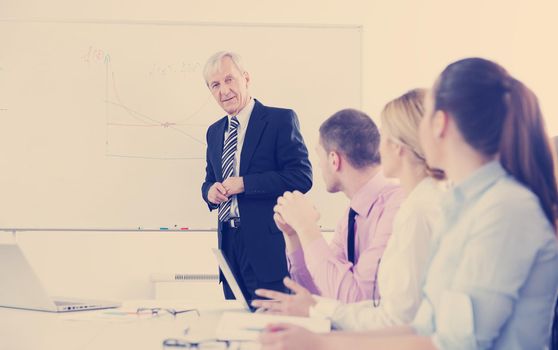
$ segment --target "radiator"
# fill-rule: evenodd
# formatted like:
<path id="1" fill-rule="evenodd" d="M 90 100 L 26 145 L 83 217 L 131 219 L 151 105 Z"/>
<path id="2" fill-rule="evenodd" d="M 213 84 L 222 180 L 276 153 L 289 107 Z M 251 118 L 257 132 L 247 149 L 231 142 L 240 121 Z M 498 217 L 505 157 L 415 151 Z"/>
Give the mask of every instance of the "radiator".
<path id="1" fill-rule="evenodd" d="M 177 273 L 172 274 L 166 273 L 155 273 L 151 275 L 151 280 L 153 287 L 155 299 L 171 299 L 194 300 L 205 301 L 209 302 L 214 301 L 219 301 L 224 299 L 221 285 L 218 282 L 218 274 L 199 274 Z"/>

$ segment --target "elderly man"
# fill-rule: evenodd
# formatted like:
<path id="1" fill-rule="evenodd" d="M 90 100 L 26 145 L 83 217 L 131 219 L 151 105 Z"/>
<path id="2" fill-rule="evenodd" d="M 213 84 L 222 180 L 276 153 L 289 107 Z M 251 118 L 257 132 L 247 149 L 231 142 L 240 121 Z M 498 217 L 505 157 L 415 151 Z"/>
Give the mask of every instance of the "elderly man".
<path id="1" fill-rule="evenodd" d="M 242 291 L 247 299 L 255 299 L 254 289 L 261 288 L 284 290 L 282 280 L 288 273 L 285 255 L 285 244 L 283 236 L 273 221 L 273 208 L 278 197 L 286 191 L 298 190 L 306 193 L 312 186 L 312 173 L 307 150 L 300 132 L 297 116 L 293 110 L 265 106 L 249 95 L 250 76 L 243 66 L 238 54 L 231 52 L 218 52 L 209 58 L 204 69 L 204 78 L 211 93 L 227 115 L 208 127 L 207 138 L 206 177 L 202 187 L 202 195 L 210 210 L 218 209 L 218 242 L 234 273 Z M 235 299 L 227 282 L 221 275 L 225 299 Z"/>

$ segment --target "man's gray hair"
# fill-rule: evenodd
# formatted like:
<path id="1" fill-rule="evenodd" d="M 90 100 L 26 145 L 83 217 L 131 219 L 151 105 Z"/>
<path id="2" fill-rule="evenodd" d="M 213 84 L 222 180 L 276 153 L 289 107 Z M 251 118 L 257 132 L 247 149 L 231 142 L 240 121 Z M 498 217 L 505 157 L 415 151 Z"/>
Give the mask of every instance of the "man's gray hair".
<path id="1" fill-rule="evenodd" d="M 215 72 L 220 69 L 222 58 L 229 57 L 235 65 L 242 75 L 245 71 L 242 61 L 242 59 L 240 55 L 234 52 L 230 51 L 221 51 L 212 55 L 207 61 L 205 65 L 203 71 L 203 75 L 207 85 L 209 81 L 211 75 Z"/>

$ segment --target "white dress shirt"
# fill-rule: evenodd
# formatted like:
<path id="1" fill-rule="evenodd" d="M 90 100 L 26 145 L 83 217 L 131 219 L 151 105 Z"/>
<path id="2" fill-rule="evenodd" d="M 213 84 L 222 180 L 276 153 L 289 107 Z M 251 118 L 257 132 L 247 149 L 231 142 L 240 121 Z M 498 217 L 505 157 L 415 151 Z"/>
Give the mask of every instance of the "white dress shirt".
<path id="1" fill-rule="evenodd" d="M 336 300 L 317 297 L 318 303 L 310 309 L 310 316 L 330 318 L 335 327 L 346 330 L 369 330 L 411 323 L 420 304 L 422 287 L 428 264 L 434 245 L 431 240 L 434 224 L 441 215 L 439 204 L 443 192 L 439 183 L 430 178 L 426 178 L 415 187 L 403 202 L 394 220 L 392 235 L 388 242 L 379 266 L 378 275 L 378 285 L 380 296 L 375 302 L 370 300 L 357 303 L 343 304 Z"/>
<path id="2" fill-rule="evenodd" d="M 247 104 L 236 116 L 239 123 L 237 131 L 237 147 L 235 155 L 234 164 L 233 176 L 239 176 L 240 164 L 240 160 L 243 143 L 248 123 L 255 104 L 255 100 L 251 97 L 250 100 Z M 237 196 L 235 194 L 232 198 L 230 213 L 230 218 L 240 217 L 240 212 L 239 212 Z M 224 139 L 225 141 L 229 133 L 231 122 L 231 118 L 234 116 L 228 115 L 228 127 L 225 131 Z"/>

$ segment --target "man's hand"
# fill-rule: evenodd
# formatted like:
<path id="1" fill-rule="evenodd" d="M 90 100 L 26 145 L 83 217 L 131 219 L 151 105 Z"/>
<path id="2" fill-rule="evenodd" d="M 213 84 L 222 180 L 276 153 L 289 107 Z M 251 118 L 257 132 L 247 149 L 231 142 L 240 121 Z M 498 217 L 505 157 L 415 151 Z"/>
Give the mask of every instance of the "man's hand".
<path id="1" fill-rule="evenodd" d="M 289 236 L 295 236 L 296 232 L 291 226 L 287 224 L 279 214 L 275 213 L 273 217 L 275 223 L 284 235 Z"/>
<path id="2" fill-rule="evenodd" d="M 216 182 L 209 188 L 208 192 L 207 197 L 210 202 L 216 205 L 220 205 L 219 204 L 228 200 L 227 191 L 225 187 L 221 183 L 217 182 Z"/>
<path id="3" fill-rule="evenodd" d="M 262 308 L 270 311 L 270 312 L 284 315 L 308 317 L 309 315 L 309 308 L 317 303 L 316 301 L 312 296 L 309 291 L 286 276 L 283 283 L 295 294 L 287 294 L 275 291 L 264 289 L 258 289 L 254 292 L 259 296 L 265 297 L 272 300 L 254 300 L 251 304 L 255 307 Z"/>
<path id="4" fill-rule="evenodd" d="M 226 189 L 226 193 L 229 197 L 230 196 L 245 192 L 244 191 L 244 185 L 243 178 L 241 177 L 229 177 L 222 183 L 223 187 Z"/>
<path id="5" fill-rule="evenodd" d="M 286 192 L 277 200 L 277 204 L 274 208 L 274 212 L 280 216 L 282 221 L 296 231 L 299 236 L 318 227 L 317 223 L 319 219 L 320 215 L 311 202 L 300 191 L 295 191 L 293 192 Z"/>

